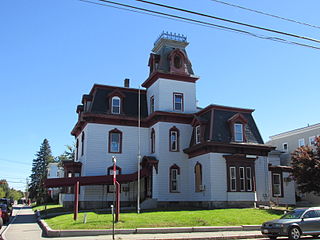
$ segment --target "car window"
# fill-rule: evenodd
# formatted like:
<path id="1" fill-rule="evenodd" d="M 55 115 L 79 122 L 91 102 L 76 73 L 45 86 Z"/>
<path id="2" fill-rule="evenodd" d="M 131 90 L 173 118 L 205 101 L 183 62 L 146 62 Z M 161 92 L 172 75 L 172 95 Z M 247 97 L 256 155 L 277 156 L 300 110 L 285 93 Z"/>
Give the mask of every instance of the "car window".
<path id="1" fill-rule="evenodd" d="M 297 209 L 292 211 L 291 211 L 282 216 L 281 219 L 299 219 L 305 211 L 304 209 Z"/>
<path id="2" fill-rule="evenodd" d="M 311 210 L 307 212 L 306 212 L 303 217 L 306 218 L 313 218 L 318 217 L 318 215 L 315 210 Z"/>
<path id="3" fill-rule="evenodd" d="M 316 216 L 316 217 L 320 217 L 320 210 L 315 210 Z"/>

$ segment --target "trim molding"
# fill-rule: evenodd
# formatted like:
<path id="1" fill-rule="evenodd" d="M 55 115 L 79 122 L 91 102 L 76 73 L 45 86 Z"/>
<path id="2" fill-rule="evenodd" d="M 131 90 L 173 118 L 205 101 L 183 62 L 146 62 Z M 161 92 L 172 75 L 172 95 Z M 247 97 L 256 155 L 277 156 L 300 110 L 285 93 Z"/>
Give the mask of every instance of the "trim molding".
<path id="1" fill-rule="evenodd" d="M 188 154 L 188 157 L 191 158 L 205 154 L 210 153 L 220 153 L 241 154 L 253 155 L 262 156 L 267 156 L 270 151 L 275 149 L 275 147 L 259 144 L 250 144 L 238 143 L 232 142 L 232 143 L 210 142 L 206 142 L 198 144 L 197 144 L 189 148 L 183 149 L 184 153 Z"/>
<path id="2" fill-rule="evenodd" d="M 199 77 L 194 76 L 182 75 L 169 73 L 165 73 L 157 71 L 157 72 L 152 73 L 145 82 L 143 82 L 141 86 L 147 88 L 148 88 L 155 82 L 160 78 L 162 78 L 172 80 L 187 82 L 195 83 L 199 78 Z"/>

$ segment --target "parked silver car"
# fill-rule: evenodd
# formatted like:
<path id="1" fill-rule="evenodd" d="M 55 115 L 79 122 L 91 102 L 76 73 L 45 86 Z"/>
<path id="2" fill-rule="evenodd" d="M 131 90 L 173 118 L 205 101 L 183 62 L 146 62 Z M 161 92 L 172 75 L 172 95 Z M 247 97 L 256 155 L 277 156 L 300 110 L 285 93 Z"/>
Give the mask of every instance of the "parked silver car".
<path id="1" fill-rule="evenodd" d="M 263 223 L 261 229 L 262 234 L 267 236 L 271 239 L 275 239 L 279 236 L 288 236 L 289 239 L 296 240 L 300 239 L 301 235 L 311 235 L 314 237 L 318 237 L 320 234 L 320 207 L 314 207 L 312 208 L 302 208 L 296 209 L 287 213 L 279 219 L 274 220 Z"/>

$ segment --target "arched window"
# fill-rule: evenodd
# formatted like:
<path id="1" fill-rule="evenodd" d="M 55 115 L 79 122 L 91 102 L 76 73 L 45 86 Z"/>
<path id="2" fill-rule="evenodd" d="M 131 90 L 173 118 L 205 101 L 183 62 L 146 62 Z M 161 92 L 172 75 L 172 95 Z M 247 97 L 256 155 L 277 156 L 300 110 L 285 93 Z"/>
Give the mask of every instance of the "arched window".
<path id="1" fill-rule="evenodd" d="M 85 155 L 84 154 L 84 144 L 85 134 L 83 131 L 81 138 L 81 156 Z"/>
<path id="2" fill-rule="evenodd" d="M 151 153 L 155 153 L 155 132 L 153 128 L 152 127 L 151 134 L 151 144 L 150 142 Z"/>
<path id="3" fill-rule="evenodd" d="M 169 171 L 170 177 L 169 175 L 170 183 L 169 181 L 170 192 L 179 192 L 180 172 L 180 167 L 175 164 L 170 167 L 170 173 Z"/>
<path id="4" fill-rule="evenodd" d="M 112 103 L 111 110 L 112 114 L 120 114 L 121 105 L 121 101 L 120 97 L 116 96 L 112 97 Z"/>
<path id="5" fill-rule="evenodd" d="M 109 131 L 109 153 L 121 153 L 122 151 L 122 133 L 121 131 L 117 129 L 112 129 L 114 130 Z"/>
<path id="6" fill-rule="evenodd" d="M 175 151 L 175 152 L 179 151 L 179 129 L 174 126 L 175 127 L 172 127 L 169 131 L 169 151 Z"/>
<path id="7" fill-rule="evenodd" d="M 174 67 L 178 69 L 182 67 L 182 60 L 180 55 L 178 54 L 174 56 Z"/>
<path id="8" fill-rule="evenodd" d="M 202 184 L 202 165 L 198 162 L 197 162 L 194 168 L 195 178 L 195 190 L 196 192 L 200 192 L 204 190 L 204 188 Z"/>

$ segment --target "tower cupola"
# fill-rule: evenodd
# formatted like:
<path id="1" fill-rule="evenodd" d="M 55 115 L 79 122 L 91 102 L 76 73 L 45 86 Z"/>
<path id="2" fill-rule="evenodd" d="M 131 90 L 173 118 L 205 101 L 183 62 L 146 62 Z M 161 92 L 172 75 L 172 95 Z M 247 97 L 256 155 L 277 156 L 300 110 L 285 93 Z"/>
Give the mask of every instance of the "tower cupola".
<path id="1" fill-rule="evenodd" d="M 156 72 L 182 75 L 189 76 L 193 75 L 192 66 L 188 58 L 185 48 L 188 46 L 187 37 L 183 35 L 173 33 L 163 32 L 158 38 L 155 42 L 149 59 L 150 75 L 154 74 Z"/>

